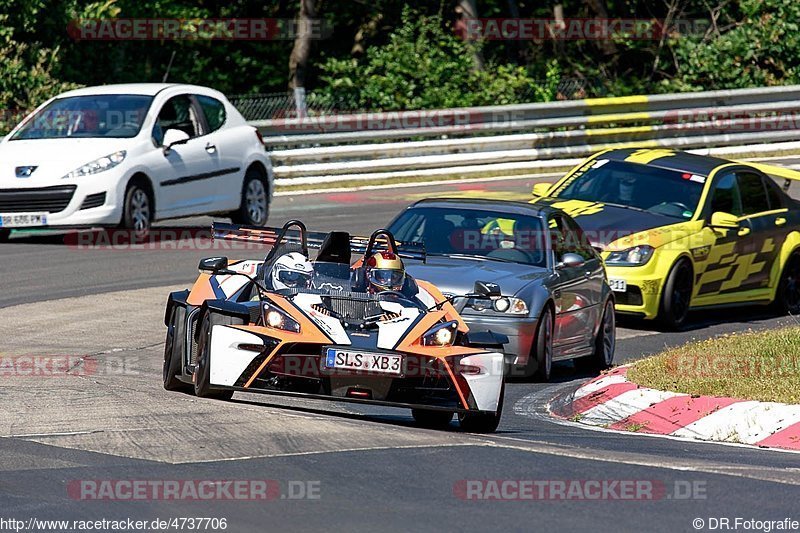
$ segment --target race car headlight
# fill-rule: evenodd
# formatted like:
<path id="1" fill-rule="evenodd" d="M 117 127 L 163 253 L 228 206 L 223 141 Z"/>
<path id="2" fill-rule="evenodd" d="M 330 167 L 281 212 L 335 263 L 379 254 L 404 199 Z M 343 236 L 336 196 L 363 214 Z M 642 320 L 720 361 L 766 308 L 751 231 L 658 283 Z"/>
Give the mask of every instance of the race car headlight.
<path id="1" fill-rule="evenodd" d="M 647 245 L 640 245 L 625 250 L 612 252 L 609 254 L 604 263 L 615 266 L 640 266 L 645 264 L 649 261 L 653 254 L 655 249 L 651 246 Z"/>
<path id="2" fill-rule="evenodd" d="M 262 303 L 262 314 L 265 326 L 270 328 L 299 333 L 301 328 L 299 323 L 282 310 L 271 304 L 266 302 Z"/>
<path id="3" fill-rule="evenodd" d="M 455 321 L 439 324 L 427 331 L 422 337 L 422 344 L 426 346 L 452 346 L 455 339 L 458 327 L 458 323 Z"/>
<path id="4" fill-rule="evenodd" d="M 81 177 L 98 173 L 108 170 L 118 165 L 123 162 L 126 156 L 126 150 L 121 150 L 97 159 L 82 166 L 66 174 L 62 179 L 68 179 Z"/>

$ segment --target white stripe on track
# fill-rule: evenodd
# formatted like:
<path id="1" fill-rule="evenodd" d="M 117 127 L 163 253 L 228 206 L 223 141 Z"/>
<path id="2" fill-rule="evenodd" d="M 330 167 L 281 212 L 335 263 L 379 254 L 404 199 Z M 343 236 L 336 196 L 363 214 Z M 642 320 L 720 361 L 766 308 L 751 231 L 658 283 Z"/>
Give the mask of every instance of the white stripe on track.
<path id="1" fill-rule="evenodd" d="M 576 390 L 573 396 L 573 401 L 584 397 L 611 385 L 625 383 L 626 379 L 624 375 L 609 375 L 611 376 L 606 376 L 589 383 L 587 385 L 583 386 Z"/>
<path id="2" fill-rule="evenodd" d="M 612 424 L 639 412 L 655 404 L 676 396 L 681 396 L 680 394 L 645 388 L 639 388 L 621 394 L 582 413 L 580 419 L 581 424 L 602 425 Z"/>
<path id="3" fill-rule="evenodd" d="M 754 444 L 768 437 L 778 431 L 800 421 L 800 406 L 775 403 L 750 401 L 742 401 L 725 407 L 714 412 L 683 428 L 672 433 L 672 435 L 686 437 L 705 439 L 710 439 L 749 444 Z"/>

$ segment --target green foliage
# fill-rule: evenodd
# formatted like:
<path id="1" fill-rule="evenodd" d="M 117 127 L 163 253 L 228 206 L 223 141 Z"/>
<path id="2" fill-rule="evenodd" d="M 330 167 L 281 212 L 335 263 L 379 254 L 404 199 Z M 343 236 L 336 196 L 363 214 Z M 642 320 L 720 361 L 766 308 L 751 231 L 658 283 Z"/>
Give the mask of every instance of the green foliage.
<path id="1" fill-rule="evenodd" d="M 0 114 L 0 134 L 7 132 L 28 112 L 55 94 L 79 86 L 76 84 L 62 81 L 59 77 L 59 57 L 61 51 L 57 45 L 51 48 L 36 42 L 28 43 L 17 40 L 18 36 L 23 36 L 28 32 L 34 32 L 37 16 L 44 7 L 44 2 L 2 1 L 0 7 L 0 35 Z"/>
<path id="2" fill-rule="evenodd" d="M 643 39 L 636 35 L 615 34 L 611 42 L 599 40 L 495 40 L 477 44 L 465 42 L 454 34 L 454 3 L 440 0 L 316 1 L 318 12 L 334 29 L 329 39 L 312 43 L 306 89 L 321 95 L 328 104 L 348 109 L 416 109 L 547 101 L 563 98 L 558 86 L 563 79 L 583 80 L 586 96 L 619 95 L 800 83 L 800 3 L 796 0 L 733 0 L 723 3 L 694 0 L 656 3 L 637 0 L 591 2 L 571 0 L 560 1 L 566 18 L 716 20 L 716 26 L 702 35 L 672 34 L 663 39 Z M 248 41 L 204 40 L 78 41 L 67 32 L 70 22 L 79 19 L 130 18 L 246 18 L 295 19 L 298 0 L 229 0 L 223 3 L 175 0 L 0 0 L 0 106 L 4 109 L 30 109 L 58 92 L 77 85 L 161 81 L 171 61 L 168 81 L 210 85 L 228 94 L 282 92 L 287 88 L 292 40 Z M 477 3 L 480 18 L 511 17 L 553 19 L 553 3 L 518 0 L 482 0 Z M 608 12 L 602 16 L 592 11 L 599 5 Z M 483 58 L 483 69 L 477 68 L 476 56 Z"/>
<path id="3" fill-rule="evenodd" d="M 663 84 L 663 90 L 699 90 L 791 84 L 800 82 L 800 72 L 798 62 L 800 55 L 800 3 L 795 0 L 740 0 L 739 5 L 742 15 L 740 19 L 732 22 L 732 28 L 722 31 L 713 31 L 707 36 L 681 40 L 674 45 L 678 66 L 676 76 Z"/>
<path id="4" fill-rule="evenodd" d="M 329 58 L 321 67 L 322 93 L 332 102 L 343 102 L 362 109 L 378 109 L 391 110 L 441 108 L 511 103 L 519 102 L 524 95 L 534 91 L 537 99 L 551 101 L 554 97 L 558 65 L 551 63 L 547 82 L 543 87 L 537 86 L 524 67 L 489 64 L 483 69 L 476 68 L 474 57 L 477 50 L 446 30 L 441 17 L 437 15 L 421 15 L 408 8 L 403 11 L 401 25 L 390 35 L 387 45 L 368 47 L 364 60 Z"/>

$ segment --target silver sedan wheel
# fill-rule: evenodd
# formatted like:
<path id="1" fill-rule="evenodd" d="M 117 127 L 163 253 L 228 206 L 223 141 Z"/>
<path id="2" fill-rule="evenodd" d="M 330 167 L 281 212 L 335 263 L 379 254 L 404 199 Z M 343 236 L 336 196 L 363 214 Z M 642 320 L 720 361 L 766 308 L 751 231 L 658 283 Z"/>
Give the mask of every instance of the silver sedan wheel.
<path id="1" fill-rule="evenodd" d="M 138 232 L 146 230 L 149 228 L 151 211 L 149 197 L 144 190 L 136 188 L 131 196 L 130 205 L 131 220 L 133 224 L 133 228 L 132 229 Z"/>
<path id="2" fill-rule="evenodd" d="M 268 205 L 267 194 L 266 190 L 262 181 L 258 179 L 252 179 L 248 184 L 245 193 L 245 208 L 251 223 L 255 225 L 262 225 L 266 222 Z"/>
<path id="3" fill-rule="evenodd" d="M 553 354 L 553 337 L 552 339 L 553 329 L 552 315 L 549 311 L 544 314 L 543 322 L 541 332 L 544 336 L 544 352 L 545 375 L 549 377 L 551 375 Z"/>

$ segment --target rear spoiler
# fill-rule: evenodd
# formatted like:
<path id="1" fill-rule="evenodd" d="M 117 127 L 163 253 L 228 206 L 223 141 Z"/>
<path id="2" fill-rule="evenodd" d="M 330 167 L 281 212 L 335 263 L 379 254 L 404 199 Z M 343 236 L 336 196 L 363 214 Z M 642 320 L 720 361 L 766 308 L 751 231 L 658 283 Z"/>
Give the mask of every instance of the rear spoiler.
<path id="1" fill-rule="evenodd" d="M 212 222 L 212 235 L 214 240 L 219 239 L 243 242 L 256 243 L 269 249 L 269 255 L 279 243 L 284 243 L 300 245 L 307 256 L 309 249 L 320 249 L 328 233 L 307 231 L 303 223 L 293 220 L 286 223 L 282 228 L 268 227 L 256 227 L 216 222 Z M 400 242 L 395 240 L 393 236 L 388 230 L 381 229 L 374 232 L 370 237 L 356 236 L 350 236 L 350 249 L 353 254 L 365 254 L 383 250 L 392 251 L 402 258 L 426 262 L 426 254 L 424 244 L 415 242 Z"/>
<path id="2" fill-rule="evenodd" d="M 800 180 L 800 171 L 799 171 L 784 167 L 766 164 L 752 162 L 736 161 L 757 169 L 773 178 L 781 178 L 785 179 L 783 187 L 784 191 L 788 191 L 793 180 Z"/>

